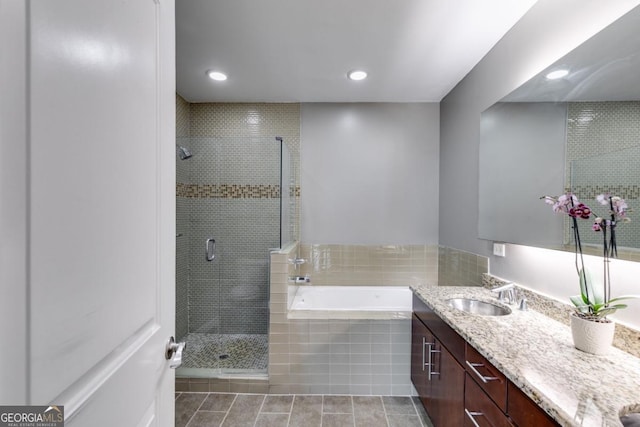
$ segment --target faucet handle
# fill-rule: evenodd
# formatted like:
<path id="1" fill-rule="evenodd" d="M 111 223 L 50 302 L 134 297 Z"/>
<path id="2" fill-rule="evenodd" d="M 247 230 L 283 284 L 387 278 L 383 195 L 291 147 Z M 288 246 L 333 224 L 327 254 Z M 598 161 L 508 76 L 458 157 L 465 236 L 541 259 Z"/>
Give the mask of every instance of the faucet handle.
<path id="1" fill-rule="evenodd" d="M 527 298 L 523 296 L 520 302 L 519 306 L 519 310 L 524 311 L 528 311 Z"/>

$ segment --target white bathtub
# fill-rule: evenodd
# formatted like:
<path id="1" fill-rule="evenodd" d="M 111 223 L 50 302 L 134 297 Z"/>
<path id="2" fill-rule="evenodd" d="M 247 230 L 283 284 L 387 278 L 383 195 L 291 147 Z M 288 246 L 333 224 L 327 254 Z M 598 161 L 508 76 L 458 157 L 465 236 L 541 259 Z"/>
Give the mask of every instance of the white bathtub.
<path id="1" fill-rule="evenodd" d="M 410 319 L 412 308 L 412 292 L 408 287 L 394 286 L 299 286 L 291 303 L 287 318 L 296 319 Z"/>

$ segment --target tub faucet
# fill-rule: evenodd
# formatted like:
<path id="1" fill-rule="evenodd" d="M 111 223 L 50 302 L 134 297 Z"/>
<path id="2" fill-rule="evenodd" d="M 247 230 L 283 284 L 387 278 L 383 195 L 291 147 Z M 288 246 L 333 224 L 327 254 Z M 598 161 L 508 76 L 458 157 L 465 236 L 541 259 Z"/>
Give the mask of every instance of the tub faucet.
<path id="1" fill-rule="evenodd" d="M 505 302 L 512 305 L 517 303 L 517 290 L 513 282 L 509 282 L 501 286 L 491 289 L 491 291 L 498 294 L 498 300 L 501 302 Z"/>
<path id="2" fill-rule="evenodd" d="M 304 275 L 306 276 L 295 276 L 290 278 L 290 281 L 295 283 L 298 284 L 311 284 L 311 279 L 309 275 Z"/>

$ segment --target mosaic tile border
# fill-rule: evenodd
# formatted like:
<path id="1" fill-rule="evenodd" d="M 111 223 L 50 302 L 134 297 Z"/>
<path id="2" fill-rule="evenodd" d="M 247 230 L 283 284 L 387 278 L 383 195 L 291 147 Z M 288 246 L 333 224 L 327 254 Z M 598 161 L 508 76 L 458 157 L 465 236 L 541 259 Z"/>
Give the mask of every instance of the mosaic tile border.
<path id="1" fill-rule="evenodd" d="M 594 199 L 599 195 L 605 193 L 609 193 L 620 197 L 627 200 L 640 199 L 640 185 L 618 185 L 614 186 L 604 185 L 580 185 L 574 187 L 572 191 L 583 200 Z M 566 191 L 570 191 L 568 188 Z"/>
<path id="2" fill-rule="evenodd" d="M 527 303 L 529 308 L 568 326 L 570 325 L 570 316 L 573 311 L 571 306 L 525 288 L 518 286 L 519 290 L 527 299 Z M 613 346 L 630 354 L 636 357 L 640 357 L 640 331 L 628 327 L 618 323 L 616 325 Z M 492 275 L 488 273 L 483 273 L 483 286 L 490 289 L 510 282 L 501 278 Z"/>
<path id="3" fill-rule="evenodd" d="M 220 185 L 202 184 L 192 184 L 176 183 L 176 196 L 179 197 L 204 199 L 208 198 L 280 198 L 280 186 L 274 185 L 252 185 L 224 184 Z M 300 197 L 300 187 L 296 186 L 290 190 L 290 197 Z"/>

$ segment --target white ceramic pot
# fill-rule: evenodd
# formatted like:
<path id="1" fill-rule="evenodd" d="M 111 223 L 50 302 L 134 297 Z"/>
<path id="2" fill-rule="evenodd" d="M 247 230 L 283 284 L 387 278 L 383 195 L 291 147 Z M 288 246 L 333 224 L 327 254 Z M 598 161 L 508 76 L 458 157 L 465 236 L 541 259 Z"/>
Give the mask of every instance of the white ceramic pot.
<path id="1" fill-rule="evenodd" d="M 576 348 L 585 352 L 597 355 L 605 354 L 610 350 L 613 340 L 615 328 L 615 323 L 612 321 L 605 323 L 586 320 L 575 315 L 571 315 L 571 327 L 574 344 Z"/>

